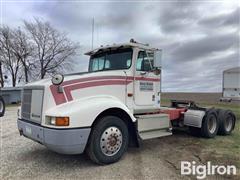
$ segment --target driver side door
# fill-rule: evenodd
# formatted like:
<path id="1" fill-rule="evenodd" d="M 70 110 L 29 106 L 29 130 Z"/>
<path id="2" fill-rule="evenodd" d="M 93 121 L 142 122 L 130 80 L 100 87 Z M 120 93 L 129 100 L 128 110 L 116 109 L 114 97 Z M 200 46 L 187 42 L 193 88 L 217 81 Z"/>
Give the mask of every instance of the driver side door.
<path id="1" fill-rule="evenodd" d="M 153 52 L 139 51 L 137 56 L 135 68 L 134 87 L 134 101 L 136 106 L 152 106 L 159 103 L 159 97 L 158 99 L 160 88 L 160 75 L 156 75 L 153 71 Z"/>

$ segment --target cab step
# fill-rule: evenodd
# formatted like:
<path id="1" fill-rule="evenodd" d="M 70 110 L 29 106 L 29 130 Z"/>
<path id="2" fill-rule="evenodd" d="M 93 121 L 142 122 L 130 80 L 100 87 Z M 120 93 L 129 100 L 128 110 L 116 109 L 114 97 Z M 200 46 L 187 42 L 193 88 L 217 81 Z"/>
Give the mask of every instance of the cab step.
<path id="1" fill-rule="evenodd" d="M 169 116 L 168 114 L 164 114 L 160 113 L 158 114 L 154 114 L 138 115 L 134 116 L 137 118 L 138 124 L 138 129 L 139 135 L 143 140 L 148 139 L 156 138 L 165 136 L 172 135 L 172 133 L 170 130 L 170 123 Z"/>
<path id="2" fill-rule="evenodd" d="M 139 135 L 143 141 L 144 140 L 151 139 L 165 136 L 169 136 L 172 135 L 172 132 L 166 130 L 166 129 L 164 130 L 159 130 L 145 131 L 139 132 Z"/>

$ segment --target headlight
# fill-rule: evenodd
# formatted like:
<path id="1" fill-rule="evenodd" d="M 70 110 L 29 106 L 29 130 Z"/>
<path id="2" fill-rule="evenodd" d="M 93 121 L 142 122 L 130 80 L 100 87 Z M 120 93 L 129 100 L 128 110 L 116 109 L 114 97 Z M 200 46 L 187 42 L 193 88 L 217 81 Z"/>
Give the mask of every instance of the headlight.
<path id="1" fill-rule="evenodd" d="M 65 77 L 61 74 L 57 74 L 53 76 L 52 79 L 52 84 L 55 85 L 59 85 L 63 82 L 64 78 Z"/>
<path id="2" fill-rule="evenodd" d="M 56 120 L 55 117 L 52 117 L 50 123 L 51 125 L 55 125 L 56 124 Z"/>

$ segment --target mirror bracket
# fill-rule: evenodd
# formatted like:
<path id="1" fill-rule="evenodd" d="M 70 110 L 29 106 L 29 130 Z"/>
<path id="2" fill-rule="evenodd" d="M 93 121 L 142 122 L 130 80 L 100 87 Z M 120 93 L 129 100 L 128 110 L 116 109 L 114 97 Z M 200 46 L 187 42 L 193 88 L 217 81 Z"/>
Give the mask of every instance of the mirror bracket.
<path id="1" fill-rule="evenodd" d="M 147 72 L 146 71 L 142 71 L 141 70 L 140 75 L 142 75 L 142 76 L 147 74 Z"/>

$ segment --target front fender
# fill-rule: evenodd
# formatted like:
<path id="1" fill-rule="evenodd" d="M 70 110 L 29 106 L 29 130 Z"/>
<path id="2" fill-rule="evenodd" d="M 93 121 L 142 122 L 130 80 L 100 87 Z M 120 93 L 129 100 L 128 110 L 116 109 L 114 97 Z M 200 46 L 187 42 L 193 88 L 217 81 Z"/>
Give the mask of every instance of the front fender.
<path id="1" fill-rule="evenodd" d="M 69 127 L 71 128 L 82 127 L 90 127 L 93 123 L 97 116 L 102 112 L 108 109 L 113 108 L 119 108 L 125 111 L 131 118 L 134 123 L 136 120 L 135 118 L 128 108 L 118 99 L 114 97 L 110 96 L 93 96 L 95 97 L 91 97 L 79 99 L 66 103 L 60 105 L 50 109 L 45 112 L 46 116 L 57 117 L 62 117 L 66 116 L 70 118 L 70 123 Z M 53 127 L 50 125 L 45 124 L 48 126 Z"/>

